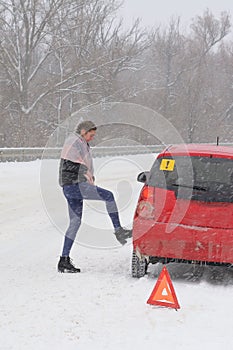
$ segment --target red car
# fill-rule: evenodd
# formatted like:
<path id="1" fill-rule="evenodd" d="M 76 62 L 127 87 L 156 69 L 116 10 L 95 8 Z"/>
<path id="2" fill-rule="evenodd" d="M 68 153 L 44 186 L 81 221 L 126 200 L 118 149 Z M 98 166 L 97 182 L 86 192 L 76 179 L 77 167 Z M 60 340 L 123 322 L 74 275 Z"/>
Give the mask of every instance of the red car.
<path id="1" fill-rule="evenodd" d="M 145 183 L 139 197 L 134 217 L 133 233 L 132 277 L 141 277 L 145 275 L 149 263 L 183 262 L 215 265 L 224 264 L 229 266 L 233 265 L 233 147 L 220 146 L 214 145 L 190 144 L 186 145 L 174 145 L 168 147 L 158 155 L 150 171 L 138 174 L 138 181 Z"/>

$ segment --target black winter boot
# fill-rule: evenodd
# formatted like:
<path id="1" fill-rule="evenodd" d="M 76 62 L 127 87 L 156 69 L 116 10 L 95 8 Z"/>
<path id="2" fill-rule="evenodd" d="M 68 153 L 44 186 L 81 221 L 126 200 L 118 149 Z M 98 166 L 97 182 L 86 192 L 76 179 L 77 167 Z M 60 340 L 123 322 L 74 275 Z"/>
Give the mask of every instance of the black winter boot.
<path id="1" fill-rule="evenodd" d="M 130 229 L 126 229 L 122 227 L 121 227 L 117 229 L 114 233 L 116 237 L 117 240 L 123 245 L 127 243 L 127 238 L 131 238 L 132 236 L 132 230 Z"/>
<path id="2" fill-rule="evenodd" d="M 67 273 L 78 273 L 82 271 L 80 269 L 75 267 L 72 263 L 70 257 L 60 257 L 60 259 L 58 265 L 58 272 Z"/>

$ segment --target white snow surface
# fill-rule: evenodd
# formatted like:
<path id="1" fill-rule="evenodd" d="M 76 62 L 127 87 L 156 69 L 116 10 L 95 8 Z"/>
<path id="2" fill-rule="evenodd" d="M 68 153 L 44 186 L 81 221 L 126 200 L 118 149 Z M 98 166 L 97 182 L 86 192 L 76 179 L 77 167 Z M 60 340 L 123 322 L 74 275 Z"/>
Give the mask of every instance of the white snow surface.
<path id="1" fill-rule="evenodd" d="M 71 255 L 75 263 L 83 271 L 79 274 L 61 274 L 56 271 L 63 241 L 62 233 L 51 220 L 51 216 L 41 198 L 41 185 L 40 178 L 41 160 L 30 162 L 0 164 L 0 251 L 1 284 L 0 289 L 0 349 L 5 350 L 52 350 L 100 350 L 104 349 L 115 350 L 147 349 L 176 350 L 206 350 L 233 349 L 232 327 L 233 323 L 233 272 L 220 267 L 216 268 L 205 267 L 203 276 L 198 279 L 193 278 L 193 266 L 174 264 L 167 265 L 178 300 L 181 307 L 178 311 L 173 309 L 148 305 L 147 301 L 154 287 L 162 268 L 161 264 L 149 266 L 148 274 L 139 280 L 131 277 L 132 242 L 121 248 L 114 240 L 111 225 L 106 213 L 102 215 L 105 226 L 115 248 L 90 247 L 90 244 L 74 244 Z M 154 157 L 147 155 L 125 157 L 123 168 L 121 159 L 115 159 L 108 168 L 104 167 L 105 172 L 97 171 L 97 184 L 116 192 L 116 180 L 124 185 L 124 181 L 131 185 L 131 198 L 125 210 L 122 205 L 121 216 L 124 225 L 128 225 L 132 220 L 141 184 L 137 183 L 136 176 L 140 171 L 149 169 Z M 88 229 L 88 234 L 95 236 L 101 230 L 94 204 L 87 211 L 91 225 L 85 225 L 80 228 L 81 233 Z M 115 193 L 118 203 L 127 199 L 127 191 L 120 191 L 121 197 Z M 103 159 L 95 159 L 95 166 L 101 170 L 100 162 L 107 162 Z M 51 210 L 60 211 L 60 205 L 58 201 Z M 59 214 L 67 225 L 66 212 Z M 50 191 L 62 191 L 58 186 L 53 186 Z M 95 223 L 99 227 L 96 234 Z M 53 178 L 54 185 L 58 178 Z M 66 204 L 61 194 L 65 209 Z"/>

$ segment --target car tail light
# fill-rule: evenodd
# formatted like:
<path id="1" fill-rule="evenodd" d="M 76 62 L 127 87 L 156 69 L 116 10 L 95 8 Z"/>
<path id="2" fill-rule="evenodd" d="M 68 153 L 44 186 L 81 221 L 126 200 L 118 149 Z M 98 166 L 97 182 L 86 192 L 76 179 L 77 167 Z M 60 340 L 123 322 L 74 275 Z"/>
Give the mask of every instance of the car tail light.
<path id="1" fill-rule="evenodd" d="M 145 185 L 142 190 L 140 194 L 140 195 L 136 211 L 136 216 L 139 216 L 145 219 L 153 219 L 154 217 L 154 187 L 152 187 Z"/>

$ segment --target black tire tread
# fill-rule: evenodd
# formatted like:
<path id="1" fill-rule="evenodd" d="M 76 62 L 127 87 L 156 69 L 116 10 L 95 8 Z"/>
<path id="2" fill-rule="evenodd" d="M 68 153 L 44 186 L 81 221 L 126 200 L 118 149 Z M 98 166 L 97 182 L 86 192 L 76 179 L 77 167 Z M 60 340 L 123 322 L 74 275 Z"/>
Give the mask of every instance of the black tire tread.
<path id="1" fill-rule="evenodd" d="M 136 278 L 140 278 L 144 276 L 146 274 L 147 268 L 147 262 L 145 258 L 141 258 L 141 259 L 137 256 L 136 252 L 134 249 L 132 256 L 132 268 L 131 273 L 132 271 L 132 277 Z"/>

